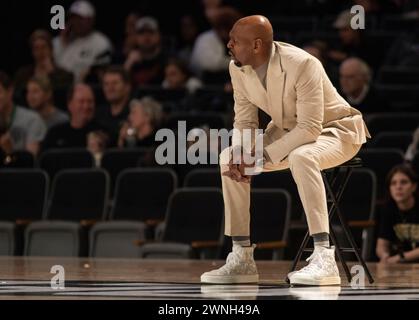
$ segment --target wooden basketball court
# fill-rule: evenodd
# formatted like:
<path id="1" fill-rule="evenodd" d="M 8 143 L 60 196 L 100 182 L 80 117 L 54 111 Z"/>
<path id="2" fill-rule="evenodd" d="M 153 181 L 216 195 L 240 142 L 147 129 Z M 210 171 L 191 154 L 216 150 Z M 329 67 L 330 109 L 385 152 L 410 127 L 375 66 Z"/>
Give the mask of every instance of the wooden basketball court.
<path id="1" fill-rule="evenodd" d="M 369 267 L 376 281 L 371 286 L 366 279 L 364 288 L 353 288 L 346 280 L 341 269 L 343 283 L 342 287 L 301 287 L 291 288 L 283 281 L 290 266 L 291 261 L 257 261 L 261 280 L 259 285 L 200 285 L 199 278 L 201 273 L 222 265 L 225 261 L 167 260 L 112 259 L 69 258 L 1 257 L 0 262 L 0 299 L 151 299 L 183 300 L 206 299 L 244 299 L 248 300 L 273 299 L 388 299 L 419 299 L 419 264 L 384 265 L 370 262 Z M 55 289 L 51 288 L 51 280 L 55 274 L 49 272 L 54 265 L 63 266 L 65 271 L 65 289 Z"/>

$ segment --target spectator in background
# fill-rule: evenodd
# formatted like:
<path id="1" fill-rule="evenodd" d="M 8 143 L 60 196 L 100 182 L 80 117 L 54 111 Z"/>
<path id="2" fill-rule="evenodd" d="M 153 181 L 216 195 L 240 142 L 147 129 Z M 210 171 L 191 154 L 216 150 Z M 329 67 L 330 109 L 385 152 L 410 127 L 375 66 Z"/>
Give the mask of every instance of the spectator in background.
<path id="1" fill-rule="evenodd" d="M 371 70 L 366 62 L 358 58 L 353 57 L 345 60 L 341 65 L 339 70 L 340 80 L 340 88 L 344 97 L 351 105 L 359 110 L 363 113 L 384 112 L 387 110 L 387 105 L 379 96 L 371 84 L 372 74 Z"/>
<path id="2" fill-rule="evenodd" d="M 409 34 L 401 35 L 388 50 L 384 64 L 393 66 L 409 68 L 410 67 L 419 68 L 419 29 Z"/>
<path id="3" fill-rule="evenodd" d="M 165 68 L 165 78 L 162 84 L 163 88 L 168 89 L 181 89 L 186 88 L 190 94 L 194 92 L 199 88 L 202 87 L 202 82 L 198 79 L 192 76 L 186 64 L 180 60 L 176 59 L 171 59 L 168 63 Z"/>
<path id="4" fill-rule="evenodd" d="M 52 43 L 52 38 L 50 33 L 44 30 L 38 29 L 31 34 L 29 43 L 33 60 L 33 64 L 22 67 L 16 72 L 14 79 L 15 90 L 19 92 L 26 88 L 28 80 L 34 76 L 45 76 L 49 77 L 54 88 L 65 88 L 73 84 L 73 74 L 64 70 L 56 66 L 53 56 Z"/>
<path id="5" fill-rule="evenodd" d="M 378 238 L 376 248 L 376 253 L 380 260 L 380 262 L 389 263 L 411 262 L 419 260 L 419 210 L 417 192 L 417 177 L 410 167 L 403 164 L 395 167 L 390 171 L 387 177 L 388 199 L 387 205 L 379 215 Z"/>
<path id="6" fill-rule="evenodd" d="M 419 68 L 419 30 L 416 26 L 415 30 L 413 28 L 406 34 L 401 34 L 396 40 L 387 52 L 386 58 L 383 65 L 394 66 L 405 68 Z M 417 23 L 419 18 L 419 1 L 401 1 L 396 4 L 404 7 L 404 13 L 399 16 L 404 19 L 403 20 Z"/>
<path id="7" fill-rule="evenodd" d="M 202 0 L 202 3 L 204 11 L 205 16 L 208 21 L 212 24 L 212 23 L 216 16 L 219 8 L 223 5 L 223 0 Z"/>
<path id="8" fill-rule="evenodd" d="M 213 72 L 228 71 L 228 68 L 231 58 L 228 53 L 227 44 L 229 40 L 229 33 L 233 25 L 241 16 L 237 10 L 231 7 L 222 7 L 217 9 L 216 13 L 211 21 L 212 29 L 200 34 L 196 40 L 191 57 L 190 65 L 192 70 L 199 75 L 201 75 L 205 72 Z"/>
<path id="9" fill-rule="evenodd" d="M 136 23 L 140 17 L 139 13 L 134 12 L 130 12 L 132 13 L 129 13 L 125 20 L 125 36 L 123 44 L 122 52 L 124 56 L 128 55 L 130 51 L 136 48 L 137 39 L 136 27 Z"/>
<path id="10" fill-rule="evenodd" d="M 355 56 L 364 60 L 375 70 L 379 67 L 384 57 L 384 53 L 380 47 L 375 43 L 366 38 L 364 30 L 360 29 L 352 29 L 351 24 L 351 20 L 353 16 L 348 9 L 340 13 L 333 25 L 334 28 L 338 30 L 339 38 L 339 42 L 336 48 L 329 50 L 329 58 L 338 64 L 339 64 L 350 56 Z"/>
<path id="11" fill-rule="evenodd" d="M 160 85 L 164 78 L 164 69 L 167 59 L 162 47 L 160 30 L 157 20 L 152 17 L 141 17 L 136 23 L 136 48 L 130 51 L 124 64 L 124 68 L 131 73 L 133 86 L 148 85 Z"/>
<path id="12" fill-rule="evenodd" d="M 123 124 L 127 119 L 129 114 L 129 109 L 128 105 L 131 97 L 131 86 L 129 74 L 123 67 L 117 66 L 110 66 L 105 72 L 102 83 L 102 89 L 106 100 L 106 104 L 99 106 L 96 110 L 95 121 L 106 129 L 110 136 L 111 145 L 115 145 L 121 128 Z"/>
<path id="13" fill-rule="evenodd" d="M 108 134 L 101 130 L 96 130 L 98 131 L 93 131 L 88 133 L 87 136 L 87 147 L 88 151 L 90 151 L 94 158 L 96 167 L 101 167 L 101 162 L 103 155 L 104 152 L 108 146 L 109 138 Z"/>
<path id="14" fill-rule="evenodd" d="M 118 143 L 118 147 L 151 147 L 156 145 L 155 136 L 156 131 L 160 127 L 163 117 L 161 104 L 149 97 L 145 97 L 139 100 L 135 99 L 130 102 L 130 112 L 128 120 L 121 128 Z"/>
<path id="15" fill-rule="evenodd" d="M 60 35 L 53 40 L 54 56 L 56 61 L 59 66 L 68 71 L 73 73 L 76 82 L 81 82 L 90 71 L 91 66 L 107 64 L 111 63 L 112 45 L 109 39 L 103 34 L 94 29 L 95 17 L 95 9 L 90 2 L 82 0 L 78 0 L 71 5 L 69 11 L 69 16 L 67 20 L 67 25 Z"/>
<path id="16" fill-rule="evenodd" d="M 51 83 L 48 77 L 44 76 L 34 76 L 27 82 L 26 98 L 28 106 L 39 114 L 44 121 L 45 124 L 48 130 L 49 129 L 54 126 L 69 121 L 68 115 L 64 112 L 58 109 L 54 106 L 53 97 L 53 92 Z"/>
<path id="17" fill-rule="evenodd" d="M 337 86 L 339 77 L 337 68 L 332 64 L 331 64 L 327 55 L 328 50 L 328 46 L 326 42 L 315 40 L 303 46 L 303 49 L 318 59 L 322 64 L 327 74 L 334 85 Z"/>
<path id="18" fill-rule="evenodd" d="M 0 142 L 0 148 L 6 155 L 10 155 L 13 151 L 23 150 L 31 152 L 35 157 L 39 151 L 40 143 L 43 139 L 47 130 L 43 121 L 37 113 L 31 110 L 15 105 L 13 101 L 13 94 L 14 92 L 11 80 L 4 72 L 0 71 Z"/>
<path id="19" fill-rule="evenodd" d="M 180 45 L 178 49 L 178 53 L 177 54 L 180 59 L 186 63 L 190 61 L 191 56 L 194 45 L 197 37 L 199 33 L 199 29 L 198 24 L 195 18 L 191 15 L 185 15 L 181 17 L 180 28 Z"/>
<path id="20" fill-rule="evenodd" d="M 85 84 L 77 84 L 70 89 L 68 96 L 68 109 L 70 113 L 70 122 L 58 125 L 49 130 L 43 144 L 43 149 L 56 148 L 86 148 L 87 137 L 88 133 L 94 131 L 103 129 L 103 128 L 93 121 L 95 110 L 95 97 L 92 88 Z"/>

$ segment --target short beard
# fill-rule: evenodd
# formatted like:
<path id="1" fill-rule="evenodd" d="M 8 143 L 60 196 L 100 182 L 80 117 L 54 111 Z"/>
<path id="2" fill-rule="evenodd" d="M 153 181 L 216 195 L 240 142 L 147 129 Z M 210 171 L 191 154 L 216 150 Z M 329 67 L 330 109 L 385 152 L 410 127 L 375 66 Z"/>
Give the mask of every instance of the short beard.
<path id="1" fill-rule="evenodd" d="M 238 67 L 242 67 L 242 63 L 238 61 L 234 60 L 233 60 L 235 65 Z"/>

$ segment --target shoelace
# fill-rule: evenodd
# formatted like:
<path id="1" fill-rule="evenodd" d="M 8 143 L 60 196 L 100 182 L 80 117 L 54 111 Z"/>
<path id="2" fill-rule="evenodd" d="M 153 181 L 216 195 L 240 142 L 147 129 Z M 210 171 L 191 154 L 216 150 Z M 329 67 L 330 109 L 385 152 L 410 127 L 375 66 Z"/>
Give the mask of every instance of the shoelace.
<path id="1" fill-rule="evenodd" d="M 302 269 L 302 270 L 310 272 L 314 272 L 324 268 L 325 266 L 325 264 L 322 257 L 320 253 L 316 253 L 314 252 L 305 260 L 310 263 Z"/>
<path id="2" fill-rule="evenodd" d="M 237 260 L 237 255 L 232 252 L 230 252 L 227 257 L 226 262 L 220 269 L 220 270 L 224 270 L 229 268 L 232 264 L 237 264 L 237 261 L 234 260 Z"/>

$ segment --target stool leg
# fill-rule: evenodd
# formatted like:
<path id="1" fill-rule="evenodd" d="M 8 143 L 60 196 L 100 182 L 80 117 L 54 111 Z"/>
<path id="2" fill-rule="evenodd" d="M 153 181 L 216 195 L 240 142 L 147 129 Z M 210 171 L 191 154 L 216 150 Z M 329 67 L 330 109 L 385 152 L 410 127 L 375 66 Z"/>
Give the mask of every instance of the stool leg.
<path id="1" fill-rule="evenodd" d="M 352 276 L 350 272 L 349 268 L 343 255 L 341 251 L 341 249 L 336 236 L 332 227 L 331 225 L 330 228 L 330 235 L 331 239 L 335 246 L 335 251 L 338 258 L 342 265 L 347 278 L 349 283 L 352 281 Z"/>
<path id="2" fill-rule="evenodd" d="M 337 213 L 345 234 L 351 246 L 354 250 L 354 252 L 358 261 L 359 262 L 360 262 L 366 273 L 369 281 L 371 283 L 375 282 L 364 260 L 360 254 L 356 243 L 351 232 L 350 231 L 347 222 L 345 218 L 342 214 L 339 208 L 336 209 Z"/>
<path id="3" fill-rule="evenodd" d="M 353 249 L 357 259 L 361 264 L 363 267 L 365 272 L 366 272 L 369 282 L 373 284 L 374 280 L 364 260 L 358 251 L 357 246 L 351 232 L 350 231 L 346 220 L 337 204 L 337 200 L 335 196 L 328 183 L 325 183 L 329 193 L 332 199 L 332 201 L 335 205 L 335 210 L 338 215 L 340 221 L 343 228 L 345 234 L 350 244 Z M 352 170 L 348 170 L 347 177 L 346 175 L 344 183 L 345 187 L 349 179 L 350 174 Z"/>
<path id="4" fill-rule="evenodd" d="M 335 168 L 332 175 L 330 184 L 325 172 L 322 171 L 322 176 L 325 186 L 326 186 L 328 202 L 332 203 L 331 204 L 329 210 L 329 217 L 330 223 L 336 211 L 336 207 L 337 203 L 339 203 L 343 195 L 343 193 L 349 180 L 352 170 L 346 170 L 344 180 L 343 178 L 343 183 L 341 183 L 338 187 L 336 191 L 335 201 L 333 201 L 332 196 L 331 198 L 330 194 L 335 194 L 334 191 L 333 191 L 337 182 L 337 176 L 338 176 L 335 170 L 340 168 Z M 350 169 L 352 168 L 347 168 Z M 329 199 L 330 196 L 330 201 Z"/>
<path id="5" fill-rule="evenodd" d="M 335 251 L 337 256 L 343 267 L 346 276 L 349 282 L 351 282 L 352 278 L 349 268 L 343 255 L 338 241 L 333 228 L 331 220 L 338 208 L 338 202 L 340 199 L 346 186 L 345 183 L 339 185 L 336 192 L 336 196 L 334 196 L 333 187 L 335 187 L 337 180 L 338 172 L 336 167 L 330 180 L 330 183 L 328 179 L 325 172 L 322 172 L 322 175 L 327 192 L 327 193 L 331 203 L 328 211 L 329 215 L 330 232 L 329 232 L 331 240 L 335 246 Z M 345 176 L 344 183 L 346 179 Z"/>

